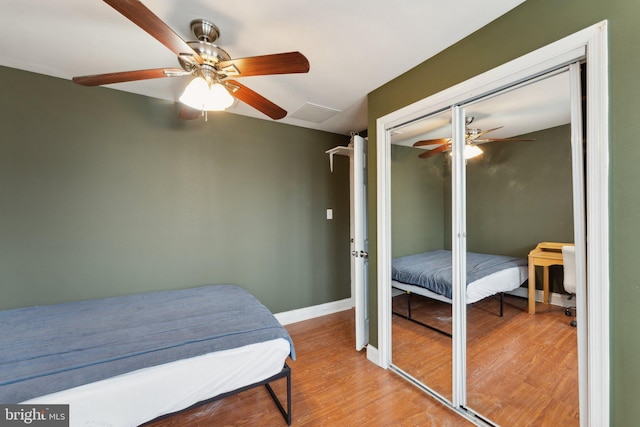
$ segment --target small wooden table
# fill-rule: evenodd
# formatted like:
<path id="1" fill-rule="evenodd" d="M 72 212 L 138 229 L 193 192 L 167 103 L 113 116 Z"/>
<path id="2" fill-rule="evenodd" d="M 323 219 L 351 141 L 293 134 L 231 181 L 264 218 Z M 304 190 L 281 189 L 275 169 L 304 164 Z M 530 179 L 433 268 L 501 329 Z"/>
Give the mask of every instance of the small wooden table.
<path id="1" fill-rule="evenodd" d="M 528 266 L 529 270 L 528 283 L 528 308 L 529 314 L 535 314 L 535 266 L 543 266 L 543 300 L 544 304 L 549 304 L 549 274 L 548 267 L 552 265 L 563 265 L 562 246 L 573 246 L 573 243 L 541 242 L 528 254 Z"/>

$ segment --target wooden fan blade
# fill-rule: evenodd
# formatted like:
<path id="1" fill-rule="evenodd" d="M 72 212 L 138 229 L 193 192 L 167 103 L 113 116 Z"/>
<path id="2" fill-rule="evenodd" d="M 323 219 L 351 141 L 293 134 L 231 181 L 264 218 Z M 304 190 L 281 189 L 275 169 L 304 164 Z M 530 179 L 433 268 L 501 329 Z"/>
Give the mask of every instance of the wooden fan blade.
<path id="1" fill-rule="evenodd" d="M 435 139 L 419 141 L 413 144 L 413 147 L 418 147 L 432 145 L 442 144 L 446 144 L 450 143 L 451 139 L 449 138 L 438 138 L 440 139 Z"/>
<path id="2" fill-rule="evenodd" d="M 445 144 L 447 145 L 442 145 L 436 148 L 430 150 L 426 150 L 422 153 L 418 156 L 423 159 L 429 158 L 434 156 L 444 151 L 446 151 L 450 149 L 450 144 Z"/>
<path id="3" fill-rule="evenodd" d="M 236 81 L 231 80 L 227 80 L 223 82 L 233 96 L 275 120 L 283 118 L 287 115 L 287 111 L 286 111 L 267 99 L 250 89 Z"/>
<path id="4" fill-rule="evenodd" d="M 162 68 L 158 69 L 153 69 L 132 71 L 108 73 L 102 74 L 74 77 L 72 79 L 75 83 L 86 86 L 96 86 L 108 84 L 142 80 L 168 77 L 170 75 L 178 75 L 189 74 L 181 69 L 171 69 Z"/>
<path id="5" fill-rule="evenodd" d="M 197 109 L 192 108 L 184 104 L 180 103 L 180 109 L 178 114 L 178 118 L 184 120 L 193 120 L 198 118 L 202 116 L 202 111 Z"/>
<path id="6" fill-rule="evenodd" d="M 474 141 L 481 136 L 494 131 L 502 128 L 504 126 L 500 126 L 495 128 L 479 132 L 479 133 L 473 136 L 473 138 L 468 138 L 466 139 Z"/>
<path id="7" fill-rule="evenodd" d="M 194 60 L 201 64 L 204 62 L 203 58 L 195 51 L 179 36 L 166 24 L 142 3 L 138 0 L 102 0 L 108 4 L 153 37 L 159 41 L 178 56 L 183 55 L 191 56 Z"/>
<path id="8" fill-rule="evenodd" d="M 216 68 L 221 72 L 228 75 L 241 77 L 261 75 L 300 73 L 307 73 L 310 68 L 307 58 L 299 52 L 283 53 L 235 59 L 225 61 L 221 61 Z"/>

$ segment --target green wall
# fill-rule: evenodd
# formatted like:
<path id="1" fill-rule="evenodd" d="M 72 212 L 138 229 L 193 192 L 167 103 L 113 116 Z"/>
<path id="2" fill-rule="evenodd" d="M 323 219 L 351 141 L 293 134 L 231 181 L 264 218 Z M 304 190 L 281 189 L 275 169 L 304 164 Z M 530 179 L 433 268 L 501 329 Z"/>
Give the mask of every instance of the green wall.
<path id="1" fill-rule="evenodd" d="M 640 211 L 640 195 L 636 183 L 640 181 L 640 146 L 636 142 L 640 129 L 637 113 L 640 109 L 640 77 L 640 55 L 635 54 L 640 43 L 640 27 L 636 24 L 640 13 L 640 2 L 628 0 L 528 0 L 518 7 L 439 54 L 369 94 L 368 106 L 369 124 L 369 153 L 376 151 L 376 133 L 375 122 L 377 118 L 403 107 L 603 20 L 608 20 L 609 38 L 610 180 L 610 204 L 611 354 L 611 426 L 634 426 L 640 417 L 640 406 L 636 402 L 640 389 L 640 367 L 637 363 L 637 356 L 640 352 L 640 338 L 636 332 L 640 319 L 640 287 L 637 280 L 637 243 L 640 239 L 640 226 L 637 221 Z M 375 156 L 369 156 L 370 183 L 369 187 L 370 219 L 370 303 L 372 344 L 377 344 L 376 270 L 375 233 L 376 179 Z"/>
<path id="2" fill-rule="evenodd" d="M 541 241 L 574 242 L 573 222 L 572 165 L 570 138 L 570 127 L 567 125 L 519 136 L 536 140 L 532 142 L 496 142 L 482 145 L 483 155 L 467 162 L 467 246 L 469 251 L 502 254 L 523 257 Z M 447 216 L 451 216 L 450 203 Z"/>
<path id="3" fill-rule="evenodd" d="M 431 250 L 443 248 L 445 234 L 444 221 L 445 210 L 443 206 L 443 163 L 440 157 L 425 159 L 418 158 L 418 154 L 423 151 L 415 148 L 396 145 L 391 145 L 391 179 L 392 257 L 398 257 Z"/>
<path id="4" fill-rule="evenodd" d="M 225 113 L 210 114 L 208 120 L 179 121 L 175 104 L 110 89 L 80 87 L 68 81 L 0 67 L 0 194 L 3 202 L 0 211 L 0 309 L 216 283 L 237 283 L 249 289 L 275 313 L 350 297 L 349 236 L 349 188 L 348 159 L 336 158 L 335 173 L 330 173 L 326 149 L 348 143 L 348 137 Z M 334 220 L 326 220 L 326 208 L 334 208 Z"/>

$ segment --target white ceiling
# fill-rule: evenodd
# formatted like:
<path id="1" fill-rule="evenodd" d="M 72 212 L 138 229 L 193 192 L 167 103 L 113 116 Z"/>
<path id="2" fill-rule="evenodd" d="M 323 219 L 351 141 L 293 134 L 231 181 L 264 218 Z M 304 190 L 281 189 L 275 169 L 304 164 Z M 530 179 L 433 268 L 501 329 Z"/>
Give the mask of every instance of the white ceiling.
<path id="1" fill-rule="evenodd" d="M 276 75 L 243 78 L 242 83 L 292 113 L 307 103 L 338 109 L 340 113 L 320 123 L 286 117 L 280 122 L 343 134 L 367 129 L 366 94 L 403 73 L 480 28 L 525 0 L 461 0 L 453 1 L 431 0 L 327 0 L 323 1 L 279 0 L 241 0 L 232 2 L 217 0 L 145 0 L 145 4 L 185 40 L 192 40 L 188 24 L 195 18 L 205 18 L 215 23 L 221 31 L 221 38 L 215 43 L 235 58 L 300 50 L 311 63 L 309 74 Z M 174 54 L 101 0 L 2 0 L 0 7 L 0 65 L 68 79 L 74 76 L 143 69 L 179 66 Z M 187 76 L 110 85 L 116 89 L 174 102 L 189 81 Z M 270 120 L 261 113 L 238 101 L 229 112 Z"/>
<path id="2" fill-rule="evenodd" d="M 483 130 L 497 129 L 482 137 L 484 138 L 510 138 L 570 123 L 571 119 L 570 80 L 568 70 L 564 69 L 519 85 L 485 97 L 463 106 L 466 118 L 474 118 L 467 128 Z M 392 143 L 411 147 L 416 141 L 451 137 L 451 116 L 450 109 L 405 125 L 392 130 Z M 432 149 L 438 146 L 420 147 L 424 149 Z"/>

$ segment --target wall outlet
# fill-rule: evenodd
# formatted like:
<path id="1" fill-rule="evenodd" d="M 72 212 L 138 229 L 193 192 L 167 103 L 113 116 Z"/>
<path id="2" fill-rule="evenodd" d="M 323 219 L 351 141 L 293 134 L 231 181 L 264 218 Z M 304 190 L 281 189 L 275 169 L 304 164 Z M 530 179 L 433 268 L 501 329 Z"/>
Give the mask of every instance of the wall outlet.
<path id="1" fill-rule="evenodd" d="M 332 218 L 333 220 L 333 210 L 331 209 L 327 209 L 326 211 L 326 215 L 327 219 L 331 220 Z"/>

